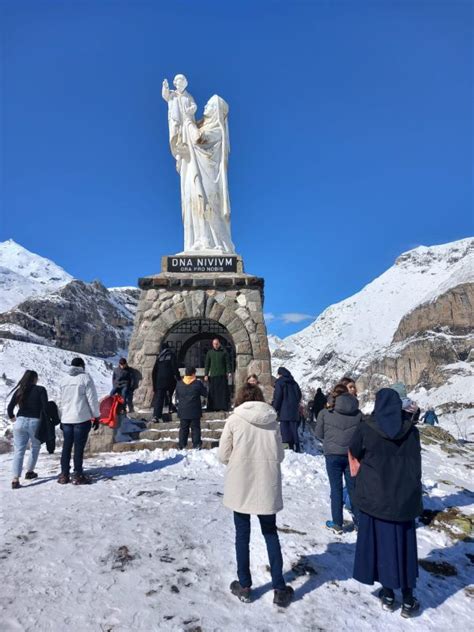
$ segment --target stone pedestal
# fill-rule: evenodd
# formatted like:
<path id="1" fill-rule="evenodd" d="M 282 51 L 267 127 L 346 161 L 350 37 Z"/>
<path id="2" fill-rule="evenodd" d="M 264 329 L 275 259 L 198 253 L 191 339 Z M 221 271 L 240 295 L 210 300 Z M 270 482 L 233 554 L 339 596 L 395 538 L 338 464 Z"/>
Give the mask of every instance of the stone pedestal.
<path id="1" fill-rule="evenodd" d="M 211 323 L 216 323 L 225 328 L 227 337 L 231 338 L 235 351 L 235 384 L 236 390 L 243 384 L 249 374 L 254 373 L 259 377 L 267 402 L 271 397 L 271 366 L 267 335 L 263 314 L 263 298 L 264 279 L 243 273 L 242 259 L 238 256 L 234 266 L 237 272 L 205 273 L 191 272 L 173 273 L 167 272 L 169 258 L 163 258 L 163 273 L 139 279 L 141 293 L 128 355 L 129 364 L 141 371 L 143 379 L 134 397 L 134 404 L 138 410 L 150 409 L 153 395 L 152 380 L 152 369 L 163 342 L 174 327 L 191 319 L 205 319 Z"/>

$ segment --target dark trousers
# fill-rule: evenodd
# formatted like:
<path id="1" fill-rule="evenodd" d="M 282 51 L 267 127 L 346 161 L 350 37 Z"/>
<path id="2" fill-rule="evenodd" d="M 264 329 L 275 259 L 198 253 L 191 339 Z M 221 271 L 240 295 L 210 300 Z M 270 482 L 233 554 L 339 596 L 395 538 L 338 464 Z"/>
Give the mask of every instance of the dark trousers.
<path id="1" fill-rule="evenodd" d="M 129 401 L 131 390 L 128 386 L 119 386 L 113 388 L 110 394 L 112 395 L 119 394 L 124 400 L 123 408 L 124 406 L 124 409 L 126 405 L 129 405 Z"/>
<path id="2" fill-rule="evenodd" d="M 279 539 L 276 526 L 276 516 L 274 515 L 259 515 L 258 517 L 262 533 L 265 539 L 271 572 L 273 589 L 283 590 L 285 587 L 285 582 L 283 576 L 283 562 Z M 236 550 L 238 579 L 241 586 L 245 588 L 252 586 L 252 580 L 250 570 L 250 555 L 249 548 L 251 527 L 249 514 L 234 512 L 234 521 L 236 532 L 235 542 Z"/>
<path id="3" fill-rule="evenodd" d="M 326 467 L 330 485 L 331 507 L 332 521 L 339 526 L 343 527 L 343 478 L 344 478 L 351 502 L 354 517 L 354 521 L 357 525 L 358 519 L 358 511 L 353 502 L 354 480 L 350 473 L 348 457 L 344 455 L 328 455 L 325 457 L 326 463 Z"/>
<path id="4" fill-rule="evenodd" d="M 168 403 L 169 412 L 171 412 L 172 406 L 172 397 L 175 389 L 175 385 L 165 388 L 160 388 L 155 391 L 154 402 L 154 408 L 153 413 L 154 417 L 158 418 L 162 418 L 165 401 L 169 402 Z"/>
<path id="5" fill-rule="evenodd" d="M 85 422 L 73 424 L 62 424 L 64 439 L 61 457 L 61 473 L 65 474 L 69 474 L 70 470 L 70 462 L 72 450 L 74 446 L 74 472 L 77 474 L 83 474 L 83 459 L 84 451 L 88 436 L 91 429 L 91 421 L 85 421 Z"/>
<path id="6" fill-rule="evenodd" d="M 290 449 L 296 452 L 300 452 L 300 446 L 299 435 L 298 431 L 299 421 L 281 421 L 280 426 L 282 438 L 282 443 L 287 443 Z"/>
<path id="7" fill-rule="evenodd" d="M 192 442 L 193 448 L 197 448 L 201 447 L 201 432 L 200 419 L 199 418 L 195 419 L 180 419 L 179 440 L 179 448 L 182 449 L 187 446 L 190 426 L 191 430 Z"/>

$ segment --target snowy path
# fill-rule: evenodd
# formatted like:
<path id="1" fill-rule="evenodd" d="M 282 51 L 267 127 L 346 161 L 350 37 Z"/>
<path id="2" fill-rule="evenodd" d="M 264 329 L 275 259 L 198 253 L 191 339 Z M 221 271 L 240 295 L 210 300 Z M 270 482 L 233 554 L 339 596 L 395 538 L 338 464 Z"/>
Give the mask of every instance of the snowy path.
<path id="1" fill-rule="evenodd" d="M 418 530 L 420 557 L 448 561 L 457 567 L 457 577 L 437 577 L 421 569 L 417 593 L 425 608 L 420 618 L 405 622 L 398 613 L 384 613 L 373 595 L 374 587 L 363 586 L 351 579 L 356 534 L 335 537 L 322 526 L 329 515 L 328 489 L 323 456 L 287 454 L 283 467 L 285 508 L 278 519 L 288 582 L 295 588 L 295 601 L 286 612 L 274 608 L 265 548 L 256 521 L 252 523 L 252 567 L 256 600 L 251 605 L 242 604 L 227 591 L 235 575 L 232 514 L 221 505 L 224 469 L 217 461 L 215 450 L 185 453 L 156 451 L 152 452 L 101 455 L 85 462 L 96 481 L 89 487 L 60 486 L 55 483 L 59 457 L 42 454 L 37 469 L 41 478 L 16 491 L 9 490 L 11 455 L 0 456 L 1 522 L 0 560 L 0 628 L 2 632 L 152 632 L 156 630 L 232 631 L 315 630 L 334 631 L 457 630 L 471 623 L 473 596 L 466 588 L 472 578 L 472 544 L 456 543 L 445 534 L 423 526 Z M 429 507 L 457 505 L 466 513 L 473 496 L 464 490 L 473 473 L 459 457 L 448 458 L 435 446 L 424 452 L 425 484 L 430 491 Z M 305 572 L 304 567 L 314 568 L 315 573 Z M 290 570 L 300 561 L 298 572 Z"/>

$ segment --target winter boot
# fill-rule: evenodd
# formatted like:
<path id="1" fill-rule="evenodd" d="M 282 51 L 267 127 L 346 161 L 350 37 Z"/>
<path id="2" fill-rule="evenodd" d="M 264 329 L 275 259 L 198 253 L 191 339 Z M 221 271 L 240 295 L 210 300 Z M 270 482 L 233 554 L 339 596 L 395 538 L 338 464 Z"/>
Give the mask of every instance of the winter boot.
<path id="1" fill-rule="evenodd" d="M 285 608 L 289 606 L 293 598 L 294 594 L 294 590 L 291 586 L 287 586 L 282 590 L 274 589 L 274 596 L 273 603 L 278 606 Z"/>
<path id="2" fill-rule="evenodd" d="M 72 481 L 74 485 L 87 485 L 92 483 L 91 478 L 83 474 L 74 474 L 73 479 Z"/>
<path id="3" fill-rule="evenodd" d="M 388 589 L 384 588 L 381 588 L 378 594 L 378 597 L 384 610 L 394 612 L 395 603 L 394 594 L 393 590 Z"/>
<path id="4" fill-rule="evenodd" d="M 250 603 L 251 600 L 250 595 L 251 591 L 250 587 L 245 588 L 241 586 L 239 582 L 236 580 L 230 584 L 230 589 L 233 595 L 238 596 L 239 600 L 245 603 Z"/>
<path id="5" fill-rule="evenodd" d="M 57 481 L 59 484 L 67 484 L 70 482 L 70 478 L 69 474 L 61 473 L 58 478 Z"/>
<path id="6" fill-rule="evenodd" d="M 418 600 L 413 596 L 410 600 L 403 600 L 401 612 L 401 616 L 404 618 L 410 618 L 414 616 L 419 612 L 420 608 L 420 604 Z"/>
<path id="7" fill-rule="evenodd" d="M 19 489 L 21 487 L 20 483 L 18 479 L 16 479 L 12 481 L 11 485 L 12 489 Z"/>
<path id="8" fill-rule="evenodd" d="M 342 526 L 338 525 L 331 520 L 330 521 L 326 521 L 325 526 L 330 530 L 337 534 L 342 534 L 343 530 Z"/>
<path id="9" fill-rule="evenodd" d="M 38 478 L 38 474 L 33 471 L 27 471 L 25 475 L 25 479 L 31 480 L 34 479 Z"/>

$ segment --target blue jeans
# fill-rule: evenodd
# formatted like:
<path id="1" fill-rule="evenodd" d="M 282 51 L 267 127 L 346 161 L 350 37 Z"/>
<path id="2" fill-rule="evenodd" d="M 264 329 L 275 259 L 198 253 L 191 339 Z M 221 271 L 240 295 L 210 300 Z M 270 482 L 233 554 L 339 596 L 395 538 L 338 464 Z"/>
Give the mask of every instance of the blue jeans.
<path id="1" fill-rule="evenodd" d="M 331 507 L 332 521 L 339 526 L 343 527 L 343 476 L 344 478 L 351 503 L 354 516 L 354 521 L 357 525 L 358 519 L 358 511 L 353 502 L 354 480 L 350 473 L 348 457 L 344 455 L 328 455 L 325 457 L 326 463 L 326 467 L 330 485 Z"/>
<path id="2" fill-rule="evenodd" d="M 111 392 L 110 394 L 113 395 L 117 394 L 121 395 L 124 400 L 124 406 L 129 404 L 130 395 L 131 391 L 128 386 L 123 386 L 121 387 L 114 387 Z"/>
<path id="3" fill-rule="evenodd" d="M 79 475 L 83 474 L 83 455 L 88 436 L 92 425 L 90 420 L 79 423 L 68 423 L 62 424 L 62 428 L 64 437 L 63 447 L 61 457 L 61 473 L 69 476 L 70 470 L 70 462 L 72 450 L 74 446 L 74 472 Z"/>
<path id="4" fill-rule="evenodd" d="M 27 471 L 33 471 L 37 461 L 41 445 L 39 440 L 35 436 L 40 420 L 37 418 L 23 417 L 18 417 L 14 423 L 13 429 L 14 445 L 14 454 L 12 466 L 12 470 L 13 478 L 20 478 L 22 470 L 25 452 L 29 441 L 31 441 L 31 447 Z"/>
<path id="5" fill-rule="evenodd" d="M 258 515 L 262 533 L 265 539 L 271 571 L 273 589 L 283 590 L 286 585 L 283 576 L 283 562 L 279 540 L 276 525 L 276 515 Z M 251 529 L 250 524 L 250 515 L 237 512 L 234 512 L 234 521 L 236 532 L 235 544 L 236 548 L 237 566 L 237 574 L 240 585 L 245 588 L 252 586 L 252 580 L 250 570 L 250 555 L 249 551 L 250 533 Z"/>

